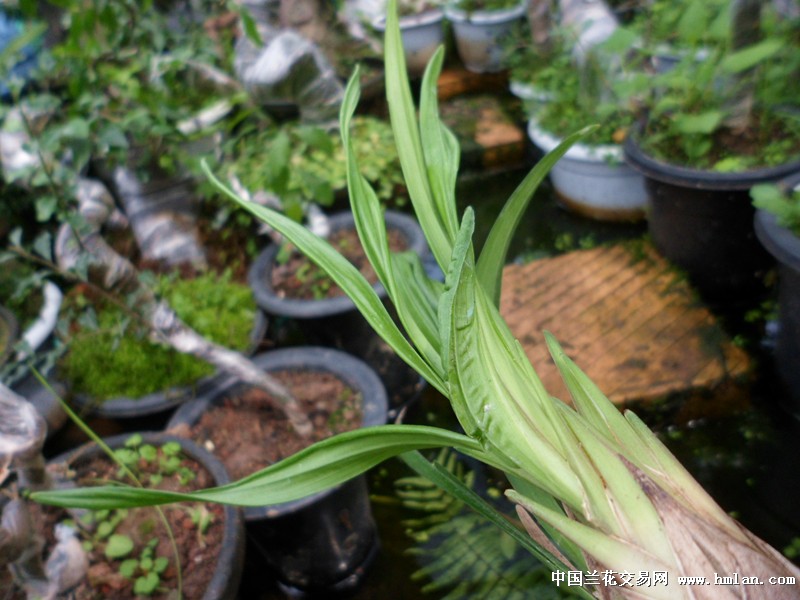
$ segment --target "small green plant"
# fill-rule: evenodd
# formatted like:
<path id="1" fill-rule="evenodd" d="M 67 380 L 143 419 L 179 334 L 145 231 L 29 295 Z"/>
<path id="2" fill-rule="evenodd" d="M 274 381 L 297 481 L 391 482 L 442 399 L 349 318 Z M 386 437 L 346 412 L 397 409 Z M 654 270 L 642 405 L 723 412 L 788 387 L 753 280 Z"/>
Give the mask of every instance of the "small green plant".
<path id="1" fill-rule="evenodd" d="M 104 509 L 85 512 L 75 521 L 66 522 L 80 531 L 83 547 L 86 552 L 107 559 L 120 576 L 131 583 L 134 595 L 151 596 L 162 588 L 161 576 L 168 569 L 172 557 L 168 555 L 158 555 L 159 538 L 153 534 L 157 526 L 157 517 L 143 519 L 137 517 L 135 530 L 125 525 L 132 513 L 128 509 Z M 195 478 L 195 473 L 183 465 L 182 451 L 179 442 L 168 442 L 159 446 L 144 443 L 141 434 L 135 434 L 127 439 L 123 447 L 113 451 L 114 460 L 121 466 L 116 475 L 121 480 L 132 474 L 144 485 L 155 488 L 166 479 L 173 478 L 183 487 Z M 203 505 L 183 508 L 197 528 L 200 541 L 214 518 Z"/>
<path id="2" fill-rule="evenodd" d="M 332 205 L 336 194 L 346 189 L 346 173 L 343 147 L 338 136 L 317 126 L 291 123 L 278 129 L 270 128 L 247 130 L 233 142 L 230 152 L 234 158 L 231 170 L 251 192 L 262 190 L 271 191 L 280 198 L 285 214 L 296 220 L 301 220 L 305 203 L 312 202 L 325 206 Z M 377 188 L 380 199 L 387 204 L 392 200 L 402 204 L 402 193 L 398 196 L 403 180 L 390 126 L 380 119 L 365 116 L 357 118 L 354 127 L 362 134 L 356 151 L 365 164 L 364 174 Z"/>
<path id="3" fill-rule="evenodd" d="M 95 306 L 80 296 L 72 299 L 73 321 L 77 330 L 70 336 L 68 353 L 59 362 L 60 373 L 79 391 L 99 401 L 120 396 L 134 398 L 175 386 L 188 385 L 213 372 L 213 368 L 205 362 L 188 355 L 179 353 L 150 341 L 145 329 L 137 328 L 136 313 L 105 302 Z M 228 272 L 221 275 L 210 273 L 188 280 L 165 277 L 158 279 L 156 288 L 160 294 L 189 326 L 215 342 L 240 351 L 248 347 L 256 309 L 249 287 L 232 281 Z"/>
<path id="4" fill-rule="evenodd" d="M 731 34 L 701 55 L 686 52 L 674 67 L 643 82 L 641 99 L 647 111 L 647 121 L 640 137 L 640 144 L 647 153 L 662 161 L 698 169 L 733 172 L 785 164 L 800 157 L 800 119 L 786 106 L 791 106 L 800 91 L 800 83 L 795 75 L 800 67 L 800 44 L 796 22 L 773 13 L 765 2 L 759 16 L 749 16 L 743 26 L 752 30 L 746 43 L 737 39 L 736 30 L 743 28 L 733 14 L 727 21 Z"/>
<path id="5" fill-rule="evenodd" d="M 596 122 L 600 126 L 583 140 L 588 144 L 619 144 L 623 142 L 635 120 L 635 94 L 642 79 L 638 63 L 627 60 L 625 56 L 630 40 L 623 30 L 618 30 L 613 36 L 588 52 L 579 66 L 576 62 L 570 44 L 566 42 L 569 35 L 566 31 L 555 31 L 553 52 L 547 55 L 546 65 L 541 65 L 529 79 L 545 97 L 533 106 L 532 115 L 541 129 L 563 138 L 573 131 L 576 123 Z"/>
<path id="6" fill-rule="evenodd" d="M 730 34 L 730 0 L 657 0 L 638 12 L 628 27 L 642 38 L 644 45 L 643 52 L 658 51 L 684 52 L 692 50 L 705 49 L 728 42 Z"/>
<path id="7" fill-rule="evenodd" d="M 800 236 L 800 188 L 789 190 L 782 190 L 779 186 L 772 184 L 758 184 L 751 189 L 750 194 L 755 207 L 773 214 L 776 218 L 778 224 L 791 230 L 795 235 Z"/>

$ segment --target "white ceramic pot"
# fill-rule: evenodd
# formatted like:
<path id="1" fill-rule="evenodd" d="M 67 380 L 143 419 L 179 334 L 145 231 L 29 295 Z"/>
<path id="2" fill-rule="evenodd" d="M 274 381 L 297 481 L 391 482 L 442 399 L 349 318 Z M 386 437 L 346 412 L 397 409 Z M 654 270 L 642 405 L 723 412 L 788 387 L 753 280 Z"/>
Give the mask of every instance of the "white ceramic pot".
<path id="1" fill-rule="evenodd" d="M 450 6 L 445 7 L 445 16 L 452 23 L 458 52 L 465 67 L 472 72 L 481 73 L 496 72 L 503 69 L 503 49 L 500 41 L 502 37 L 508 34 L 515 23 L 525 15 L 526 8 L 524 3 L 508 9 L 469 12 Z"/>
<path id="2" fill-rule="evenodd" d="M 644 177 L 625 163 L 621 144 L 590 146 L 578 143 L 574 145 L 555 165 L 550 172 L 550 178 L 562 204 L 572 211 L 591 218 L 608 221 L 634 221 L 644 218 L 648 197 L 645 187 Z M 533 143 L 544 152 L 552 151 L 562 140 L 539 128 L 533 118 L 528 125 L 528 134 Z"/>
<path id="3" fill-rule="evenodd" d="M 444 14 L 439 8 L 419 14 L 400 17 L 399 22 L 407 69 L 410 76 L 418 76 L 422 74 L 429 60 L 435 51 L 443 42 L 443 30 L 442 25 Z M 380 16 L 373 21 L 373 26 L 381 32 L 385 32 L 385 16 Z"/>

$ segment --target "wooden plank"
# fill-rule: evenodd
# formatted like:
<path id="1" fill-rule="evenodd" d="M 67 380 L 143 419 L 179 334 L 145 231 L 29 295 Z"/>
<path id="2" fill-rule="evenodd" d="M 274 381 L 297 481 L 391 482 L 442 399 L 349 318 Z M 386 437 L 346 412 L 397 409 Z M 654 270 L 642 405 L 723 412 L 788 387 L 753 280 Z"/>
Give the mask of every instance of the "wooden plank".
<path id="1" fill-rule="evenodd" d="M 714 388 L 724 382 L 743 379 L 750 371 L 750 359 L 744 351 L 732 344 L 708 309 L 698 303 L 692 291 L 651 248 L 634 253 L 622 245 L 575 252 L 522 265 L 509 265 L 504 272 L 501 311 L 548 389 L 554 395 L 568 401 L 566 389 L 547 351 L 542 331 L 547 330 L 554 334 L 570 357 L 586 372 L 612 401 L 621 405 L 658 399 L 675 393 Z"/>
<path id="2" fill-rule="evenodd" d="M 508 87 L 508 72 L 480 74 L 471 72 L 462 67 L 443 69 L 437 82 L 437 90 L 438 100 L 443 101 L 464 94 L 480 92 L 495 92 L 499 90 L 506 91 Z"/>

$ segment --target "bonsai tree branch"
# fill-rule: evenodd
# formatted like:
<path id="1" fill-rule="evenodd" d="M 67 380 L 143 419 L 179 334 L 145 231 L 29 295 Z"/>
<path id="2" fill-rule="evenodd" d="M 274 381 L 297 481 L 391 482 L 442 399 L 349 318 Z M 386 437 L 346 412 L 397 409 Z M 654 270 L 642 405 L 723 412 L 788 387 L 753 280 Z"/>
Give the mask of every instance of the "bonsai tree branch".
<path id="1" fill-rule="evenodd" d="M 165 301 L 158 299 L 153 291 L 142 283 L 135 267 L 107 244 L 102 235 L 102 226 L 113 210 L 113 200 L 106 187 L 97 181 L 81 180 L 78 188 L 79 212 L 86 225 L 79 232 L 66 223 L 59 230 L 55 248 L 59 267 L 67 271 L 89 259 L 88 272 L 90 282 L 98 283 L 106 291 L 132 295 L 138 314 L 149 329 L 154 340 L 169 346 L 180 352 L 191 354 L 238 378 L 243 382 L 263 389 L 273 398 L 277 406 L 287 417 L 298 434 L 305 437 L 311 433 L 312 425 L 288 390 L 242 355 L 209 341 L 185 324 Z"/>

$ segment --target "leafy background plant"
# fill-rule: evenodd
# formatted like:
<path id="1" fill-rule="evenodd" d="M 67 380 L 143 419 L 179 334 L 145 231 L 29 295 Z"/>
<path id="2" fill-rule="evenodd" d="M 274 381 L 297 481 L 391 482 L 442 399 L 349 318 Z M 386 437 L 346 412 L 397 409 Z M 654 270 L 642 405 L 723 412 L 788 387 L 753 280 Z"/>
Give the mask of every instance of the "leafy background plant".
<path id="1" fill-rule="evenodd" d="M 767 211 L 775 216 L 778 224 L 791 230 L 800 238 L 800 189 L 784 190 L 774 184 L 758 184 L 753 187 L 750 192 L 755 207 Z"/>

